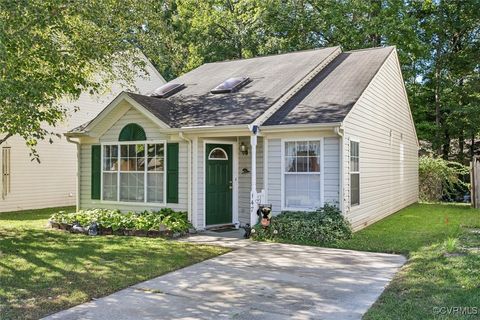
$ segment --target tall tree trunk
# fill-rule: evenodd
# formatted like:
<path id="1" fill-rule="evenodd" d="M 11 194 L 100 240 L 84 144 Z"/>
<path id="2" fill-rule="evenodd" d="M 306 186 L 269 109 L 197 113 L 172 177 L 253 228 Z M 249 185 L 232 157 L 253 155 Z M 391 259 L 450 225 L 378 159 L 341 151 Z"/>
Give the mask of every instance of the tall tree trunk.
<path id="1" fill-rule="evenodd" d="M 450 136 L 449 132 L 446 129 L 444 137 L 442 155 L 443 159 L 448 160 L 449 160 L 450 148 L 451 139 Z"/>
<path id="2" fill-rule="evenodd" d="M 460 130 L 459 137 L 459 146 L 458 161 L 463 164 L 464 164 L 465 159 L 465 155 L 464 151 L 465 143 L 464 131 L 462 130 Z"/>
<path id="3" fill-rule="evenodd" d="M 434 91 L 434 95 L 435 115 L 436 133 L 437 155 L 441 155 L 441 120 L 440 94 L 440 81 L 438 61 L 437 61 L 435 69 L 434 82 L 435 80 Z"/>

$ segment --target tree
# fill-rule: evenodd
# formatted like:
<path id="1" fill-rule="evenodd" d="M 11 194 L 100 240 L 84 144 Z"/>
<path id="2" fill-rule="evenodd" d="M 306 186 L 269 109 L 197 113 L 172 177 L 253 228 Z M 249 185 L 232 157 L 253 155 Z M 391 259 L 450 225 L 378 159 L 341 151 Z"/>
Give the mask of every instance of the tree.
<path id="1" fill-rule="evenodd" d="M 144 68 L 144 62 L 133 47 L 135 35 L 134 27 L 142 24 L 141 12 L 145 9 L 133 1 L 101 0 L 69 1 L 55 0 L 0 0 L 0 104 L 0 145 L 14 135 L 22 136 L 32 151 L 32 156 L 38 160 L 39 156 L 35 150 L 37 141 L 59 135 L 51 129 L 67 115 L 67 111 L 57 102 L 62 98 L 68 97 L 75 99 L 85 90 L 95 93 L 106 87 L 113 79 L 120 78 L 128 82 L 132 80 L 135 72 Z"/>

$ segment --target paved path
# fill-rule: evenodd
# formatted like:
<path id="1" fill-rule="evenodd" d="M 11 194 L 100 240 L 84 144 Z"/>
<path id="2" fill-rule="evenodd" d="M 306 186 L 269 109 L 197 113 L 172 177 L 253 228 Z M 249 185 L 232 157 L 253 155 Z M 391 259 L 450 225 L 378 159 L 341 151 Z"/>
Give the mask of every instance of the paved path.
<path id="1" fill-rule="evenodd" d="M 396 272 L 405 262 L 405 257 L 398 255 L 384 254 L 281 244 L 261 243 L 231 238 L 215 238 L 210 236 L 200 235 L 187 240 L 199 243 L 222 243 L 238 249 L 227 254 L 185 268 L 133 286 L 103 298 L 77 306 L 50 316 L 44 319 L 80 319 L 90 320 L 116 319 L 266 319 L 359 319 L 375 301 Z"/>

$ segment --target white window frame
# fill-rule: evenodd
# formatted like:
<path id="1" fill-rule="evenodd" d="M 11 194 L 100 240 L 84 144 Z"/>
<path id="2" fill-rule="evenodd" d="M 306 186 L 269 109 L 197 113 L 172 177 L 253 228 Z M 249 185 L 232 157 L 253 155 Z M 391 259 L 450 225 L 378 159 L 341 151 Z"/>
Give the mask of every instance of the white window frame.
<path id="1" fill-rule="evenodd" d="M 295 142 L 316 141 L 320 141 L 320 173 L 304 172 L 300 172 L 290 173 L 291 174 L 320 174 L 320 207 L 323 207 L 325 205 L 324 196 L 324 177 L 325 173 L 324 166 L 324 137 L 299 137 L 295 138 L 281 139 L 281 211 L 313 211 L 319 208 L 306 208 L 288 207 L 286 206 L 285 187 L 285 174 L 290 174 L 285 172 L 285 146 L 286 142 Z"/>
<path id="2" fill-rule="evenodd" d="M 167 144 L 166 140 L 152 140 L 150 141 L 144 140 L 142 141 L 125 141 L 103 142 L 101 144 L 101 189 L 100 202 L 106 204 L 119 204 L 133 206 L 137 205 L 158 207 L 156 206 L 165 206 L 167 203 L 167 173 L 166 175 L 167 167 Z M 164 166 L 163 171 L 155 171 L 155 173 L 160 173 L 164 174 L 163 189 L 163 202 L 147 202 L 148 198 L 148 188 L 147 184 L 148 174 L 148 166 L 146 165 L 143 172 L 144 174 L 144 202 L 124 201 L 120 201 L 120 172 L 121 174 L 120 165 L 121 145 L 136 145 L 142 143 L 145 147 L 145 158 L 148 158 L 148 150 L 147 145 L 152 144 L 164 144 Z M 117 156 L 119 163 L 117 171 L 117 201 L 107 200 L 103 200 L 103 180 L 104 172 L 113 172 L 111 171 L 104 171 L 104 146 L 108 145 L 117 145 L 118 147 Z M 140 173 L 143 171 L 132 171 L 129 173 Z"/>
<path id="3" fill-rule="evenodd" d="M 360 206 L 361 202 L 361 182 L 360 161 L 360 146 L 361 144 L 359 139 L 351 138 L 349 140 L 349 153 L 348 157 L 349 165 L 349 179 L 350 183 L 349 184 L 350 188 L 349 201 L 349 206 L 352 207 L 356 207 Z M 353 174 L 358 174 L 359 179 L 358 191 L 359 189 L 358 203 L 354 204 L 352 204 L 351 190 L 352 186 L 352 182 L 351 175 Z M 354 171 L 351 165 L 352 155 L 352 145 L 351 147 L 352 142 L 358 144 L 358 171 Z"/>

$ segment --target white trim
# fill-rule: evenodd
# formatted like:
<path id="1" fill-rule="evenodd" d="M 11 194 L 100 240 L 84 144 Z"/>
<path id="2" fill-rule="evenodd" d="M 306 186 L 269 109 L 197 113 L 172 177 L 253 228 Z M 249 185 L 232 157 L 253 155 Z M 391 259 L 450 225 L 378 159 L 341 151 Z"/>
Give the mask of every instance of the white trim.
<path id="1" fill-rule="evenodd" d="M 203 170 L 203 225 L 206 229 L 206 227 L 210 226 L 206 224 L 206 157 L 206 144 L 219 144 L 232 145 L 232 180 L 232 224 L 239 224 L 238 209 L 238 143 L 231 141 L 213 140 L 203 139 L 203 152 L 202 152 Z"/>
<path id="2" fill-rule="evenodd" d="M 101 149 L 101 185 L 100 204 L 114 204 L 150 206 L 158 207 L 159 206 L 165 207 L 167 204 L 167 140 L 144 140 L 142 141 L 122 141 L 104 142 L 100 143 Z M 121 145 L 136 145 L 140 144 L 145 146 L 145 167 L 143 171 L 129 171 L 127 172 L 123 171 L 123 173 L 144 173 L 144 201 L 138 202 L 120 201 L 120 180 L 121 172 Z M 156 171 L 153 173 L 163 174 L 163 202 L 148 202 L 147 168 L 148 148 L 149 144 L 164 144 L 164 166 L 163 171 Z M 118 167 L 116 171 L 104 171 L 107 172 L 113 172 L 117 174 L 117 201 L 109 200 L 104 200 L 103 197 L 104 189 L 103 191 L 104 159 L 104 145 L 118 145 L 117 151 Z"/>
<path id="3" fill-rule="evenodd" d="M 307 175 L 314 174 L 320 174 L 320 206 L 323 207 L 325 203 L 324 202 L 324 191 L 325 187 L 324 182 L 324 156 L 325 158 L 324 149 L 324 137 L 301 137 L 297 138 L 287 138 L 281 139 L 281 211 L 313 211 L 318 208 L 304 208 L 286 207 L 285 202 L 285 151 L 285 142 L 298 141 L 320 141 L 320 173 L 302 172 L 297 172 L 293 174 L 303 174 Z"/>
<path id="4" fill-rule="evenodd" d="M 198 151 L 198 137 L 193 137 L 192 142 L 192 199 L 192 223 L 195 228 L 200 228 L 199 223 L 198 214 L 199 216 L 198 207 Z"/>

